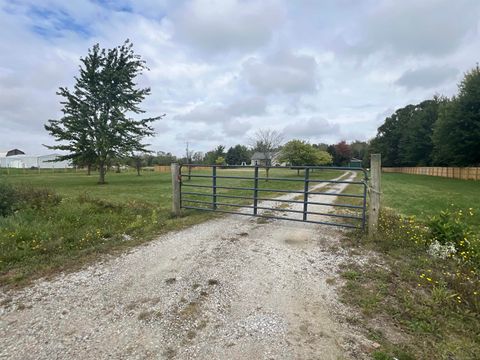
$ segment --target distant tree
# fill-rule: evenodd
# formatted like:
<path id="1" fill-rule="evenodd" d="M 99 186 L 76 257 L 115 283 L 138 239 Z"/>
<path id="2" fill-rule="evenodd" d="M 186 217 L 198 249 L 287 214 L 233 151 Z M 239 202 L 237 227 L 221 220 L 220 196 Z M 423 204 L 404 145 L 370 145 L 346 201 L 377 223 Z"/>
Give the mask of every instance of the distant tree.
<path id="1" fill-rule="evenodd" d="M 204 158 L 204 154 L 201 152 L 194 152 L 192 156 L 192 159 L 193 163 L 197 164 L 202 163 L 202 162 Z"/>
<path id="2" fill-rule="evenodd" d="M 398 146 L 398 164 L 404 166 L 427 166 L 432 164 L 432 159 L 433 143 L 432 138 L 434 125 L 437 120 L 438 116 L 439 105 L 446 100 L 435 95 L 434 99 L 424 101 L 414 106 L 413 111 L 408 113 L 409 118 L 404 121 L 405 125 L 400 131 L 400 138 Z"/>
<path id="3" fill-rule="evenodd" d="M 221 156 L 220 156 L 215 160 L 215 164 L 218 165 L 225 165 L 225 158 Z"/>
<path id="4" fill-rule="evenodd" d="M 326 166 L 326 165 L 330 165 L 333 163 L 333 159 L 331 155 L 326 151 L 316 149 L 316 161 L 315 165 Z"/>
<path id="5" fill-rule="evenodd" d="M 433 136 L 434 150 L 434 159 L 437 164 L 444 165 L 446 164 L 460 166 L 476 165 L 480 164 L 480 69 L 478 65 L 473 69 L 466 73 L 463 79 L 459 85 L 459 95 L 442 104 L 439 111 L 439 118 L 435 124 Z"/>
<path id="6" fill-rule="evenodd" d="M 152 164 L 155 165 L 170 165 L 170 164 L 178 161 L 178 159 L 173 155 L 170 152 L 166 153 L 162 151 L 158 151 L 156 155 L 156 156 L 153 157 Z"/>
<path id="7" fill-rule="evenodd" d="M 218 145 L 215 149 L 206 153 L 203 162 L 208 165 L 215 164 L 217 158 L 220 157 L 225 157 L 225 146 L 221 145 Z"/>
<path id="8" fill-rule="evenodd" d="M 146 163 L 144 154 L 140 153 L 135 153 L 131 155 L 128 160 L 129 165 L 134 167 L 135 168 L 137 172 L 137 176 L 140 176 L 141 174 L 141 170 L 142 168 L 145 164 Z"/>
<path id="9" fill-rule="evenodd" d="M 335 153 L 333 159 L 335 165 L 342 166 L 346 166 L 350 160 L 351 158 L 351 149 L 350 145 L 347 144 L 345 140 L 342 140 L 334 146 L 335 150 Z"/>
<path id="10" fill-rule="evenodd" d="M 105 183 L 106 165 L 114 159 L 126 157 L 133 152 L 145 152 L 145 144 L 140 143 L 143 138 L 155 134 L 151 122 L 161 118 L 162 116 L 146 118 L 139 120 L 129 118 L 127 114 L 140 114 L 145 112 L 138 106 L 151 93 L 149 88 L 137 89 L 135 78 L 148 68 L 143 60 L 133 52 L 132 44 L 127 40 L 124 44 L 112 49 L 103 49 L 97 44 L 90 49 L 86 57 L 81 59 L 80 74 L 76 79 L 73 92 L 62 86 L 57 93 L 65 99 L 61 102 L 63 115 L 59 120 L 49 120 L 44 128 L 60 143 L 47 148 L 68 151 L 67 155 L 60 156 L 58 160 L 79 159 L 92 156 L 99 169 L 99 184 Z"/>
<path id="11" fill-rule="evenodd" d="M 283 135 L 275 130 L 267 129 L 258 129 L 250 140 L 253 150 L 262 154 L 265 160 L 266 164 L 266 176 L 268 182 L 270 168 L 273 157 L 278 150 L 281 145 L 283 141 Z"/>
<path id="12" fill-rule="evenodd" d="M 316 144 L 312 144 L 313 147 L 323 151 L 328 151 L 328 149 L 329 145 L 325 143 L 320 143 Z"/>
<path id="13" fill-rule="evenodd" d="M 284 161 L 293 166 L 318 165 L 326 165 L 332 162 L 332 157 L 325 151 L 319 150 L 313 147 L 313 146 L 302 140 L 291 140 L 285 144 L 282 148 L 280 156 L 280 161 Z M 299 173 L 299 169 L 297 169 L 297 173 Z"/>
<path id="14" fill-rule="evenodd" d="M 227 152 L 225 158 L 227 164 L 232 165 L 241 165 L 243 162 L 248 163 L 250 160 L 250 156 L 251 156 L 250 152 L 246 146 L 238 144 L 233 147 L 230 147 Z"/>
<path id="15" fill-rule="evenodd" d="M 354 158 L 362 160 L 367 154 L 368 145 L 367 142 L 356 140 L 350 144 L 352 158 Z"/>

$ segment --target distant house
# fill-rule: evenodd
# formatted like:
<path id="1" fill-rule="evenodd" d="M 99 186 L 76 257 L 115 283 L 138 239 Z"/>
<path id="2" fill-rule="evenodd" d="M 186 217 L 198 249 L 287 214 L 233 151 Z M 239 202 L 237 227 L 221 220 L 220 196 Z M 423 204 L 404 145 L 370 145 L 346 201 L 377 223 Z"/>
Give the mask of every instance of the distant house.
<path id="1" fill-rule="evenodd" d="M 260 152 L 254 152 L 254 153 L 251 158 L 251 164 L 249 165 L 256 166 L 254 165 L 261 166 L 284 166 L 285 164 L 286 163 L 281 163 L 278 159 L 280 154 L 279 152 L 273 153 L 267 153 L 267 154 Z"/>

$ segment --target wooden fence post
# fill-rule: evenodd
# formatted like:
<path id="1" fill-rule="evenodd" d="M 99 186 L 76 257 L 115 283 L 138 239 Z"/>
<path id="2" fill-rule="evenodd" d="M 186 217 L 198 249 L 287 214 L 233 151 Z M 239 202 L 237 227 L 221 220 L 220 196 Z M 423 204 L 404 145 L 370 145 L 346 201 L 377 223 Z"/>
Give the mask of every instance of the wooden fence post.
<path id="1" fill-rule="evenodd" d="M 178 163 L 172 163 L 171 165 L 172 187 L 172 211 L 175 216 L 179 216 L 181 212 L 180 193 L 180 167 Z"/>
<path id="2" fill-rule="evenodd" d="M 369 205 L 368 230 L 369 236 L 373 236 L 377 232 L 378 228 L 378 221 L 380 208 L 381 174 L 381 154 L 371 154 L 370 178 Z"/>

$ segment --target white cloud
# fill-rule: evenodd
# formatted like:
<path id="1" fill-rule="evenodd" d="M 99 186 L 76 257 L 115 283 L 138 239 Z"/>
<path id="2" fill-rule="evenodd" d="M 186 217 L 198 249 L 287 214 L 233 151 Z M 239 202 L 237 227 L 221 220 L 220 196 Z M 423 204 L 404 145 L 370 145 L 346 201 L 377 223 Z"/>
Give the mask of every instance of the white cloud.
<path id="1" fill-rule="evenodd" d="M 396 80 L 395 83 L 408 89 L 419 88 L 430 88 L 455 79 L 460 70 L 446 66 L 430 66 L 416 69 L 410 69 L 403 73 L 401 77 Z"/>
<path id="2" fill-rule="evenodd" d="M 280 26 L 285 15 L 281 2 L 272 0 L 260 1 L 248 0 L 244 1 L 232 0 L 195 0 L 187 3 L 175 12 L 171 20 L 174 28 L 174 37 L 192 47 L 208 54 L 213 54 L 235 50 L 254 50 L 268 44 L 276 28 Z"/>
<path id="3" fill-rule="evenodd" d="M 391 51 L 397 54 L 418 56 L 422 55 L 439 56 L 447 54 L 459 48 L 469 35 L 477 37 L 478 33 L 478 26 L 480 15 L 480 3 L 476 0 L 458 0 L 454 1 L 446 0 L 408 0 L 406 1 L 383 1 L 378 6 L 374 6 L 368 17 L 363 20 L 365 27 L 364 39 L 360 40 L 360 47 L 370 51 L 382 50 Z"/>
<path id="4" fill-rule="evenodd" d="M 283 133 L 289 138 L 299 138 L 316 139 L 320 139 L 323 137 L 329 137 L 337 135 L 340 133 L 340 128 L 338 124 L 335 124 L 323 118 L 319 117 L 307 119 L 302 119 L 296 122 L 289 124 L 284 128 Z"/>
<path id="5" fill-rule="evenodd" d="M 262 94 L 283 93 L 306 93 L 315 92 L 318 87 L 318 82 L 316 78 L 317 72 L 317 64 L 314 57 L 306 54 L 297 54 L 287 51 L 280 51 L 269 56 L 262 60 L 255 58 L 248 59 L 243 65 L 243 75 L 251 86 L 257 91 Z"/>

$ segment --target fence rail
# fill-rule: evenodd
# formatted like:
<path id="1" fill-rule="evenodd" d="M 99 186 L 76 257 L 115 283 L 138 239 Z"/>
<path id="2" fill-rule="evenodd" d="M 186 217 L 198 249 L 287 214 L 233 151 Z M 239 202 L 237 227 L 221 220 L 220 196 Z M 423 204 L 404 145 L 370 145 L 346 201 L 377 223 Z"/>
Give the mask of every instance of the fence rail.
<path id="1" fill-rule="evenodd" d="M 403 173 L 408 174 L 423 175 L 443 177 L 456 179 L 469 180 L 480 180 L 480 167 L 382 167 L 382 172 L 389 173 Z"/>
<path id="2" fill-rule="evenodd" d="M 154 171 L 159 172 L 170 173 L 171 171 L 171 166 L 169 165 L 155 165 L 154 167 Z M 198 166 L 194 169 L 199 170 L 208 170 L 211 168 L 207 166 Z"/>

